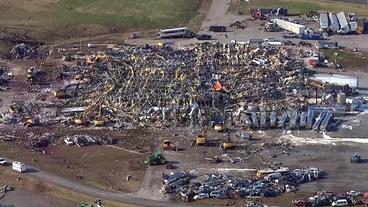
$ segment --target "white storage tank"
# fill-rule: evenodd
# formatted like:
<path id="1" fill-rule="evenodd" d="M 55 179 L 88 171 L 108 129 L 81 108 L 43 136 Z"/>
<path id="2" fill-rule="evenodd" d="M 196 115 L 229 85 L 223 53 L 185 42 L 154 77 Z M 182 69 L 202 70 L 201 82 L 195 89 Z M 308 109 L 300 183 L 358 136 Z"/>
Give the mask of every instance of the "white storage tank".
<path id="1" fill-rule="evenodd" d="M 12 164 L 12 168 L 13 170 L 21 173 L 26 172 L 27 168 L 25 164 L 21 162 L 17 161 L 13 161 Z"/>

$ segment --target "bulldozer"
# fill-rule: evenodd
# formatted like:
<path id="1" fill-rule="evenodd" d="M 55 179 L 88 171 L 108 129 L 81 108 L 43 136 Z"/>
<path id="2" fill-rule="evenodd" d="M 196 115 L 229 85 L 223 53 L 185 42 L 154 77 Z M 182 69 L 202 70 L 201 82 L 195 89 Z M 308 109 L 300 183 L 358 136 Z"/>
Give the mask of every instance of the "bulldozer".
<path id="1" fill-rule="evenodd" d="M 195 143 L 197 146 L 204 145 L 202 146 L 206 146 L 208 145 L 208 141 L 206 136 L 202 134 L 200 136 L 199 134 L 196 138 Z"/>
<path id="2" fill-rule="evenodd" d="M 221 148 L 224 150 L 234 149 L 235 147 L 235 145 L 231 142 L 230 137 L 230 133 L 228 133 L 227 138 L 223 140 L 222 145 L 221 143 Z"/>
<path id="3" fill-rule="evenodd" d="M 225 131 L 225 127 L 224 123 L 218 123 L 214 125 L 214 130 L 218 132 L 224 132 Z"/>
<path id="4" fill-rule="evenodd" d="M 74 84 L 68 85 L 63 88 L 60 88 L 54 91 L 53 93 L 54 97 L 59 98 L 57 99 L 62 99 L 71 97 L 76 95 L 79 87 L 79 82 L 78 84 Z M 69 88 L 73 88 L 74 86 L 75 88 L 71 90 L 73 91 L 68 91 Z"/>
<path id="5" fill-rule="evenodd" d="M 163 144 L 161 146 L 162 149 L 165 150 L 171 150 L 176 151 L 177 149 L 176 145 L 171 143 L 171 141 L 169 140 L 164 140 Z"/>
<path id="6" fill-rule="evenodd" d="M 110 58 L 107 55 L 103 54 L 98 54 L 96 55 L 92 55 L 86 58 L 85 63 L 88 65 L 90 65 L 100 62 L 106 61 Z"/>
<path id="7" fill-rule="evenodd" d="M 144 163 L 151 166 L 159 165 L 163 165 L 167 163 L 167 160 L 166 159 L 162 154 L 160 150 L 157 150 L 154 154 L 147 156 L 146 161 L 145 159 Z"/>

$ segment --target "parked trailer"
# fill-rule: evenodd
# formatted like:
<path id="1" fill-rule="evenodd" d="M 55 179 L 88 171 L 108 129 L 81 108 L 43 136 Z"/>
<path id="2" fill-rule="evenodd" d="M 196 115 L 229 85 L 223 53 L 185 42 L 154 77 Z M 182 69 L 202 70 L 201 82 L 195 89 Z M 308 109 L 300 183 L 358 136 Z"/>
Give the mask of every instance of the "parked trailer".
<path id="1" fill-rule="evenodd" d="M 339 28 L 338 33 L 342 34 L 346 34 L 350 32 L 349 24 L 348 23 L 345 15 L 344 12 L 340 12 L 335 15 L 337 16 L 340 26 L 340 30 Z"/>
<path id="2" fill-rule="evenodd" d="M 305 26 L 303 25 L 296 24 L 291 22 L 279 19 L 274 19 L 273 22 L 283 29 L 300 35 L 305 33 Z"/>
<path id="3" fill-rule="evenodd" d="M 303 34 L 302 37 L 303 40 L 321 40 L 321 35 L 319 34 Z"/>
<path id="4" fill-rule="evenodd" d="M 326 12 L 321 12 L 320 15 L 320 26 L 321 30 L 326 31 L 327 31 L 327 30 L 329 27 L 328 13 Z"/>
<path id="5" fill-rule="evenodd" d="M 190 28 L 186 27 L 181 27 L 183 28 L 177 28 L 161 30 L 160 31 L 157 35 L 158 35 L 158 39 L 171 38 L 181 38 L 179 37 L 189 38 L 193 37 L 193 33 Z"/>
<path id="6" fill-rule="evenodd" d="M 331 23 L 329 27 L 330 30 L 335 33 L 338 31 L 340 27 L 339 26 L 338 18 L 337 18 L 336 14 L 335 14 L 331 12 L 329 14 L 329 18 Z"/>
<path id="7" fill-rule="evenodd" d="M 12 164 L 12 168 L 13 170 L 21 173 L 26 172 L 27 168 L 25 164 L 21 162 L 15 161 L 13 161 Z"/>
<path id="8" fill-rule="evenodd" d="M 216 32 L 226 32 L 226 26 L 213 25 L 209 27 L 209 31 Z"/>

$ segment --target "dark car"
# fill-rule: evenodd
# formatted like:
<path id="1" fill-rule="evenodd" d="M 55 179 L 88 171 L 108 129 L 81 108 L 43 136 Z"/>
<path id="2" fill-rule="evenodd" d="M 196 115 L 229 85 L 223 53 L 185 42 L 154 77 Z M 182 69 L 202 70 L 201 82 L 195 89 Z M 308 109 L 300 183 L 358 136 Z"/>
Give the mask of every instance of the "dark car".
<path id="1" fill-rule="evenodd" d="M 305 207 L 309 205 L 309 202 L 305 199 L 296 199 L 292 201 L 293 206 L 296 207 Z"/>
<path id="2" fill-rule="evenodd" d="M 199 40 L 211 40 L 212 36 L 207 34 L 200 34 L 202 35 L 198 35 L 197 38 Z"/>

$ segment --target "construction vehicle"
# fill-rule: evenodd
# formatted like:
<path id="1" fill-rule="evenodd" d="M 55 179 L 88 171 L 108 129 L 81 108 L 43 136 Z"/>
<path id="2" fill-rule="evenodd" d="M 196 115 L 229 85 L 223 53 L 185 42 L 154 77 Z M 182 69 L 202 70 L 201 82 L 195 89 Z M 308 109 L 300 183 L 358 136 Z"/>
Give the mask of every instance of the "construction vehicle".
<path id="1" fill-rule="evenodd" d="M 105 61 L 106 61 L 110 58 L 107 55 L 103 54 L 99 54 L 95 55 L 92 55 L 86 58 L 85 62 L 87 65 L 91 65 L 97 63 Z"/>
<path id="2" fill-rule="evenodd" d="M 102 118 L 102 107 L 100 99 L 94 103 L 90 104 L 84 112 L 82 116 L 81 117 L 74 120 L 74 123 L 77 125 L 87 125 L 89 119 L 92 115 L 94 113 L 97 111 L 98 111 L 98 115 L 96 117 L 93 121 L 95 127 L 99 126 L 103 126 L 105 123 L 105 122 Z"/>
<path id="3" fill-rule="evenodd" d="M 166 159 L 162 154 L 160 150 L 157 150 L 154 154 L 147 156 L 146 161 L 145 159 L 144 163 L 151 166 L 159 165 L 163 165 L 167 163 L 167 160 Z"/>
<path id="4" fill-rule="evenodd" d="M 202 134 L 200 135 L 198 135 L 195 141 L 195 143 L 197 146 L 201 145 L 205 146 L 208 145 L 208 141 L 206 136 Z"/>
<path id="5" fill-rule="evenodd" d="M 25 117 L 26 121 L 25 120 L 25 125 L 28 127 L 36 126 L 37 125 L 37 121 L 30 115 Z"/>
<path id="6" fill-rule="evenodd" d="M 218 132 L 223 132 L 225 130 L 225 126 L 224 123 L 218 123 L 214 125 L 214 130 Z"/>
<path id="7" fill-rule="evenodd" d="M 351 163 L 361 163 L 362 161 L 362 159 L 359 153 L 358 152 L 354 153 L 354 154 L 351 158 Z"/>
<path id="8" fill-rule="evenodd" d="M 222 147 L 224 151 L 225 150 L 234 149 L 235 147 L 235 145 L 231 142 L 230 137 L 230 133 L 228 133 L 227 138 L 223 140 L 222 144 L 221 145 L 221 149 Z"/>
<path id="9" fill-rule="evenodd" d="M 161 146 L 162 149 L 165 150 L 171 150 L 176 151 L 177 149 L 176 145 L 171 143 L 171 141 L 169 140 L 164 140 L 163 144 Z"/>
<path id="10" fill-rule="evenodd" d="M 36 77 L 35 76 L 35 69 L 34 67 L 30 67 L 27 71 L 27 82 L 32 82 L 34 81 Z"/>
<path id="11" fill-rule="evenodd" d="M 78 88 L 79 88 L 79 83 L 77 84 L 72 84 L 68 85 L 63 88 L 60 88 L 53 92 L 55 93 L 53 93 L 54 97 L 55 97 L 59 99 L 70 98 L 68 97 L 76 96 Z M 71 89 L 71 91 L 67 91 L 70 89 Z"/>

